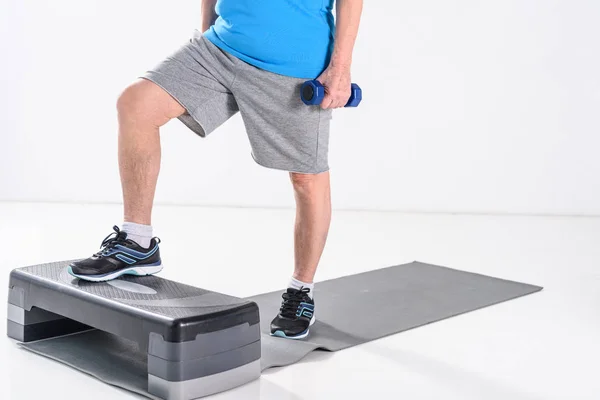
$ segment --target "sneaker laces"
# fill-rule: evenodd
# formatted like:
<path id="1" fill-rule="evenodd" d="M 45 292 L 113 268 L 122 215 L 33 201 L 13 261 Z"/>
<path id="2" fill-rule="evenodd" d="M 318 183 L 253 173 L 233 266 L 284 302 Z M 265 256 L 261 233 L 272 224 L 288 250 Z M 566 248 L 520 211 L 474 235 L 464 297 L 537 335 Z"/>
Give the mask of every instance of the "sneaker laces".
<path id="1" fill-rule="evenodd" d="M 102 242 L 100 247 L 102 249 L 93 256 L 100 257 L 104 256 L 107 254 L 119 244 L 125 244 L 127 236 L 127 233 L 122 231 L 115 225 L 113 228 L 114 232 L 108 235 Z"/>
<path id="2" fill-rule="evenodd" d="M 288 288 L 288 290 L 282 295 L 283 301 L 280 309 L 280 313 L 282 317 L 293 319 L 297 317 L 296 314 L 300 304 L 304 301 L 304 297 L 310 292 L 310 288 L 302 288 L 298 290 L 292 288 Z"/>

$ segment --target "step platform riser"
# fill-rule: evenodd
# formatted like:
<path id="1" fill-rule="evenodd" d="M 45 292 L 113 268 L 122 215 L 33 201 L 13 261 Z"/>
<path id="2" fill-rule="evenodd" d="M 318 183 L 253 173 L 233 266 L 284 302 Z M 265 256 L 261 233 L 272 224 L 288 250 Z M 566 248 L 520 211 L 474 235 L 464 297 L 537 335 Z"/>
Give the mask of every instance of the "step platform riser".
<path id="1" fill-rule="evenodd" d="M 38 308 L 32 308 L 30 312 L 9 302 L 7 313 L 7 335 L 16 340 L 23 342 L 28 342 L 50 338 L 84 331 L 92 328 L 84 324 Z"/>
<path id="2" fill-rule="evenodd" d="M 259 378 L 261 373 L 260 360 L 257 360 L 248 364 L 220 373 L 192 380 L 177 382 L 170 382 L 164 379 L 151 375 L 148 376 L 148 392 L 166 400 L 187 400 L 199 398 L 211 395 L 240 386 L 253 381 Z"/>
<path id="3" fill-rule="evenodd" d="M 150 337 L 148 350 L 148 354 L 169 361 L 180 361 L 193 360 L 209 356 L 245 346 L 260 340 L 260 323 L 252 325 L 246 324 L 242 324 L 218 331 L 202 334 L 198 334 L 194 340 L 183 342 L 167 342 L 159 335 L 154 333 L 150 333 Z"/>
<path id="4" fill-rule="evenodd" d="M 185 381 L 216 374 L 259 360 L 261 355 L 261 344 L 259 340 L 251 344 L 232 350 L 193 360 L 181 361 L 168 361 L 148 354 L 148 373 L 155 376 L 172 382 L 179 381 Z"/>

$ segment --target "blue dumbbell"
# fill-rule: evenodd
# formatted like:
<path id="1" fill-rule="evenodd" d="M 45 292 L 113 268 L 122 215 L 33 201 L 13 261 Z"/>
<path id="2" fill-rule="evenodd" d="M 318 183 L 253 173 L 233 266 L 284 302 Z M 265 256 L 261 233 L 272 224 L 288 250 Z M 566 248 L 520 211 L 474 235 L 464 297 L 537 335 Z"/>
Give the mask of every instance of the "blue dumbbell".
<path id="1" fill-rule="evenodd" d="M 304 83 L 301 88 L 301 100 L 307 105 L 320 105 L 325 97 L 325 90 L 322 84 L 316 80 L 311 80 Z M 362 89 L 357 84 L 353 83 L 351 85 L 351 95 L 348 102 L 344 107 L 357 107 L 360 103 L 362 99 Z"/>

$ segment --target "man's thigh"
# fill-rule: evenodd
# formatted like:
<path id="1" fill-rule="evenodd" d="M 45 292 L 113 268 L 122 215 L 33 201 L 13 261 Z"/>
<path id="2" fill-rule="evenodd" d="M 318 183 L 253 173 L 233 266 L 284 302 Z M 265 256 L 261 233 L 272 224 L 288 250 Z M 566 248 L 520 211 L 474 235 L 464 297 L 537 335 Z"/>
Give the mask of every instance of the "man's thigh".
<path id="1" fill-rule="evenodd" d="M 332 115 L 332 110 L 324 110 L 318 106 L 307 106 L 300 100 L 300 88 L 305 79 L 292 78 L 265 71 L 245 63 L 240 69 L 232 90 L 244 121 L 252 148 L 252 154 L 256 162 L 266 167 L 307 174 L 317 174 L 329 170 L 328 159 L 329 128 Z"/>
<path id="2" fill-rule="evenodd" d="M 229 87 L 235 76 L 235 60 L 202 37 L 197 30 L 193 37 L 179 49 L 160 63 L 153 69 L 145 73 L 142 77 L 156 85 L 166 92 L 186 110 L 178 118 L 198 135 L 205 136 L 214 130 L 237 112 L 238 107 Z"/>

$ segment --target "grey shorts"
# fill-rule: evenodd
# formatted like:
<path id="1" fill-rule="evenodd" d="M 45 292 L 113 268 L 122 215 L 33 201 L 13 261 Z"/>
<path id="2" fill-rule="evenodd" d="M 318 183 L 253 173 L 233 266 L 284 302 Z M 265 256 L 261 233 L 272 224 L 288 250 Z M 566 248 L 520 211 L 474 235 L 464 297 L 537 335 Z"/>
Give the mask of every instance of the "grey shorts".
<path id="1" fill-rule="evenodd" d="M 161 87 L 180 103 L 187 110 L 179 119 L 194 132 L 204 137 L 240 111 L 251 145 L 253 158 L 261 166 L 293 172 L 316 174 L 328 170 L 328 147 L 331 110 L 324 110 L 317 106 L 307 106 L 299 99 L 300 87 L 305 80 L 279 75 L 254 67 L 218 48 L 196 31 L 192 39 L 177 51 L 143 76 Z"/>

